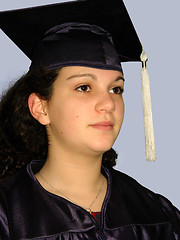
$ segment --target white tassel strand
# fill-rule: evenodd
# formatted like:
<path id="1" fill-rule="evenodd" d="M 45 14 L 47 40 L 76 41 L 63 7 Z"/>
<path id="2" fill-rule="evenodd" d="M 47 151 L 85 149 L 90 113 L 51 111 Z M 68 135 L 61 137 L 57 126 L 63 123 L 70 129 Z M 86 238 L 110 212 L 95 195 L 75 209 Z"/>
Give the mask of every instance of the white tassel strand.
<path id="1" fill-rule="evenodd" d="M 147 68 L 146 69 L 147 56 L 143 49 L 141 56 L 140 56 L 142 63 L 141 80 L 142 94 L 143 100 L 143 104 L 144 124 L 145 141 L 145 145 L 146 157 L 147 161 L 153 161 L 156 159 L 155 146 L 154 130 L 153 128 L 152 109 L 151 102 L 150 87 L 149 78 Z"/>

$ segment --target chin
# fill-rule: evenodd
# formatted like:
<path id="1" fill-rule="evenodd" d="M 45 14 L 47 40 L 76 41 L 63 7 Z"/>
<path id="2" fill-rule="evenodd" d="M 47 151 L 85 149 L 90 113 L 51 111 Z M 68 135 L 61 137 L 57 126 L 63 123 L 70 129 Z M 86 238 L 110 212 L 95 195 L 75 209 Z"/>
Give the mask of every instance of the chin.
<path id="1" fill-rule="evenodd" d="M 102 143 L 93 144 L 95 145 L 91 146 L 91 149 L 95 152 L 99 153 L 103 153 L 111 149 L 113 145 L 112 141 L 111 143 L 105 143 L 107 144 L 100 142 Z"/>

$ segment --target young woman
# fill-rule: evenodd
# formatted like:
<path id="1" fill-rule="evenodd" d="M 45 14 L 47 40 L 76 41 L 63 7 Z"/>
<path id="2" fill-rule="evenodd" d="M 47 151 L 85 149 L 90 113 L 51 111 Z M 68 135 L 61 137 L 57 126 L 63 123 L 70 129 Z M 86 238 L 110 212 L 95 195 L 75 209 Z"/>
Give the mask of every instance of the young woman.
<path id="1" fill-rule="evenodd" d="M 142 240 L 171 239 L 175 240 L 180 239 L 180 213 L 167 199 L 148 190 L 140 185 L 132 178 L 113 169 L 117 155 L 112 147 L 119 133 L 124 118 L 124 104 L 122 95 L 124 87 L 123 73 L 118 53 L 108 32 L 100 27 L 87 23 L 72 22 L 57 25 L 46 32 L 33 50 L 32 63 L 29 72 L 18 81 L 3 97 L 0 104 L 1 152 L 1 178 L 12 176 L 1 183 L 0 192 L 0 238 L 4 240 L 9 239 L 40 239 L 44 240 L 67 239 L 137 239 Z"/>

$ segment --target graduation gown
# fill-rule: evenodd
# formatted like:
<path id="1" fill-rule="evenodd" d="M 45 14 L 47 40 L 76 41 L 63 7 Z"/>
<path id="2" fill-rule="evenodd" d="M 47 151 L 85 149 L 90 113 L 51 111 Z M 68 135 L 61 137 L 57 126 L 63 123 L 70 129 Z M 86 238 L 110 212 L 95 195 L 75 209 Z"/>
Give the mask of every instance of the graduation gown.
<path id="1" fill-rule="evenodd" d="M 4 182 L 0 184 L 0 239 L 5 240 L 9 239 L 16 240 L 26 240 L 30 239 L 37 240 L 93 240 L 97 239 L 120 240 L 180 240 L 180 212 L 164 197 L 154 193 L 142 186 L 130 177 L 120 172 L 113 169 L 102 168 L 102 172 L 108 180 L 108 187 L 101 214 L 100 225 L 89 212 L 65 199 L 47 191 L 42 187 L 34 176 L 33 172 L 38 170 L 39 162 L 33 161 L 23 170 Z"/>

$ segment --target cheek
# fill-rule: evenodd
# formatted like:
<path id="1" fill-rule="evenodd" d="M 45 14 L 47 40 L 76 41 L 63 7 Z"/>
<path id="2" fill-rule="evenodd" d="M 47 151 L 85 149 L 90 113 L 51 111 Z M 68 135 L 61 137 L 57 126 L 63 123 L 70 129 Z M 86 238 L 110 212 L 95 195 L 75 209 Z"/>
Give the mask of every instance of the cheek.
<path id="1" fill-rule="evenodd" d="M 61 113 L 61 118 L 65 125 L 68 125 L 69 128 L 71 128 L 71 130 L 76 127 L 77 127 L 77 124 L 80 123 L 83 118 L 84 114 L 84 110 L 85 112 L 87 108 L 83 108 L 82 105 L 83 104 L 76 101 L 68 101 L 63 105 Z"/>
<path id="2" fill-rule="evenodd" d="M 123 119 L 124 117 L 124 112 L 125 110 L 123 98 L 121 101 L 117 102 L 116 107 L 116 112 L 119 117 L 119 119 Z"/>

